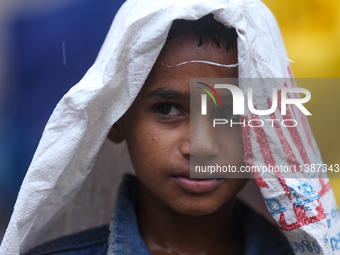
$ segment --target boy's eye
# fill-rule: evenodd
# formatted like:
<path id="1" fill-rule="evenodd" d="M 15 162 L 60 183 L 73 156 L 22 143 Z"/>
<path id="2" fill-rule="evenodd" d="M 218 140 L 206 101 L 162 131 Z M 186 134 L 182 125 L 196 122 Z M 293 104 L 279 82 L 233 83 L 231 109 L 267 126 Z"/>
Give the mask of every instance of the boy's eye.
<path id="1" fill-rule="evenodd" d="M 156 106 L 156 110 L 159 114 L 164 115 L 171 116 L 175 116 L 182 115 L 180 110 L 172 104 L 170 103 L 161 103 Z"/>

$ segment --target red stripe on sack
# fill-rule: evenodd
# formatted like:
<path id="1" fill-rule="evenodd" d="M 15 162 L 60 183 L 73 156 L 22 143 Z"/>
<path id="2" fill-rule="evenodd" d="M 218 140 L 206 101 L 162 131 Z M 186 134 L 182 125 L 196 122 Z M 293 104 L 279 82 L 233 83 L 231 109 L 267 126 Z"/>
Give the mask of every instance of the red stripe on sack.
<path id="1" fill-rule="evenodd" d="M 291 103 L 290 105 L 289 103 L 288 107 L 290 107 L 292 112 L 293 112 L 294 116 L 295 120 L 296 119 L 296 115 L 294 110 Z M 290 99 L 291 99 L 291 97 L 290 93 L 287 93 L 287 98 Z M 278 101 L 280 105 L 278 106 L 281 107 L 281 96 L 280 96 L 279 101 Z M 298 97 L 296 93 L 294 93 L 294 98 L 298 98 Z M 284 85 L 287 89 L 288 87 L 286 83 L 285 82 Z M 278 94 L 280 95 L 282 94 Z"/>
<path id="2" fill-rule="evenodd" d="M 304 131 L 309 145 L 312 149 L 314 154 L 315 154 L 315 149 L 312 143 L 311 135 L 310 130 L 310 126 L 309 128 L 307 117 L 299 110 L 298 110 L 300 118 L 301 119 Z M 287 94 L 287 96 L 289 99 L 291 98 L 289 94 Z M 292 110 L 294 114 L 295 118 L 296 118 L 295 112 L 293 111 L 293 107 Z M 283 84 L 285 85 L 283 86 L 288 87 L 286 83 Z M 295 97 L 296 98 L 297 98 L 296 94 Z M 291 104 L 290 106 L 292 107 Z M 281 103 L 280 104 L 281 106 Z"/>
<path id="3" fill-rule="evenodd" d="M 268 165 L 274 166 L 277 164 L 276 163 L 269 143 L 264 130 L 263 127 L 257 127 L 253 128 L 261 151 L 264 162 L 265 163 L 268 168 L 270 166 Z M 260 120 L 258 116 L 259 115 L 252 114 L 252 119 L 259 120 Z"/>
<path id="4" fill-rule="evenodd" d="M 255 127 L 254 129 L 257 139 L 262 155 L 264 162 L 265 163 L 267 167 L 272 166 L 276 166 L 276 163 L 269 143 L 264 130 L 263 127 Z M 286 183 L 286 179 L 282 176 L 280 172 L 275 171 L 275 175 L 280 183 L 288 198 L 291 200 L 291 191 Z M 258 115 L 252 114 L 252 119 L 254 119 L 259 120 L 259 119 Z"/>
<path id="5" fill-rule="evenodd" d="M 286 179 L 282 177 L 283 176 L 279 173 L 275 173 L 278 178 L 278 180 L 281 185 L 281 186 L 285 192 L 286 196 L 288 197 L 290 201 L 292 200 L 291 195 L 291 191 L 287 184 L 286 183 Z"/>
<path id="6" fill-rule="evenodd" d="M 305 211 L 302 207 L 294 205 L 294 210 L 297 220 L 297 222 L 288 225 L 286 222 L 285 217 L 283 212 L 280 213 L 280 215 L 279 224 L 282 230 L 289 231 L 296 229 L 309 224 L 317 222 L 326 218 L 326 215 L 319 199 L 317 201 L 318 205 L 316 208 L 317 214 L 316 216 L 308 217 L 307 216 Z"/>
<path id="7" fill-rule="evenodd" d="M 316 154 L 315 151 L 315 149 L 312 143 L 311 135 L 310 130 L 310 129 L 307 118 L 301 111 L 299 111 L 300 119 L 301 119 L 305 134 L 306 134 L 306 137 L 309 145 L 312 149 L 314 154 Z"/>
<path id="8" fill-rule="evenodd" d="M 331 185 L 329 181 L 327 182 L 329 183 L 325 183 L 323 178 L 322 177 L 322 173 L 319 173 L 319 180 L 322 188 L 319 192 L 319 196 L 321 197 L 325 195 L 330 189 L 331 191 Z"/>
<path id="9" fill-rule="evenodd" d="M 253 155 L 251 139 L 250 133 L 251 135 L 251 129 L 249 125 L 241 126 L 243 134 L 244 148 L 244 159 L 245 163 L 249 166 L 254 166 Z M 255 172 L 251 171 L 251 173 L 256 183 L 260 190 L 263 188 L 269 188 L 268 184 L 265 181 L 259 172 Z M 241 116 L 240 118 L 241 122 L 246 121 L 248 123 L 249 119 L 246 115 L 246 117 Z"/>
<path id="10" fill-rule="evenodd" d="M 295 83 L 295 82 L 292 72 L 290 64 L 287 68 L 288 72 L 291 82 L 292 87 L 297 87 Z"/>
<path id="11" fill-rule="evenodd" d="M 288 73 L 290 78 L 292 87 L 297 87 L 293 74 L 291 68 L 290 64 L 287 68 L 288 69 Z M 300 98 L 299 94 L 298 93 L 294 93 L 294 97 L 296 98 Z M 287 87 L 286 83 L 285 86 Z"/>
<path id="12" fill-rule="evenodd" d="M 279 139 L 288 164 L 289 165 L 294 173 L 296 172 L 296 169 L 300 169 L 300 166 L 298 161 L 296 158 L 294 153 L 285 136 L 284 135 L 280 125 L 276 122 L 273 121 L 273 124 L 277 135 Z M 269 110 L 272 106 L 272 103 L 271 98 L 268 98 L 268 104 Z M 270 114 L 271 119 L 273 120 L 277 119 L 275 113 L 271 113 L 273 114 Z M 292 166 L 293 167 L 295 168 L 292 169 Z"/>
<path id="13" fill-rule="evenodd" d="M 287 128 L 289 132 L 294 144 L 298 150 L 301 157 L 305 164 L 311 165 L 307 154 L 305 149 L 301 138 L 297 129 L 297 127 L 290 127 L 288 128 Z M 282 115 L 283 119 L 286 120 L 293 119 L 292 113 L 291 112 L 289 108 L 287 107 L 286 111 L 286 115 Z M 278 101 L 278 106 L 281 113 L 281 90 L 279 90 L 278 93 L 279 94 Z"/>

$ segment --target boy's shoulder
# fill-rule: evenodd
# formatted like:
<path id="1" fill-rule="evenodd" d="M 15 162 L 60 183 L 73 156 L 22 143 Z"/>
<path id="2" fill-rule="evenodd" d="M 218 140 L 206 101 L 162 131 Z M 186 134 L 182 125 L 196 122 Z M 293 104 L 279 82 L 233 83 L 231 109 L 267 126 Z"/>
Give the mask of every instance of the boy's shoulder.
<path id="1" fill-rule="evenodd" d="M 108 247 L 109 225 L 105 225 L 103 226 L 88 230 L 82 232 L 59 238 L 50 242 L 44 244 L 35 248 L 24 255 L 57 255 L 61 254 L 66 255 L 80 255 L 78 254 L 86 255 L 93 255 L 106 254 Z"/>

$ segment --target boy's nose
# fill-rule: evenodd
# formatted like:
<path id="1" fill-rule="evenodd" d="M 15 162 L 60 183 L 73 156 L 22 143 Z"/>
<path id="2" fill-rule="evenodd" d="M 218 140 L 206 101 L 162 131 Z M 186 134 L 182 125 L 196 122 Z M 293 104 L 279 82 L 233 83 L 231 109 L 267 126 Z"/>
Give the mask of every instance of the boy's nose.
<path id="1" fill-rule="evenodd" d="M 212 159 L 220 154 L 221 150 L 220 145 L 216 136 L 214 133 L 214 128 L 211 121 L 209 117 L 201 117 L 195 118 L 190 121 L 190 157 L 194 156 L 196 160 L 201 161 L 208 160 Z"/>

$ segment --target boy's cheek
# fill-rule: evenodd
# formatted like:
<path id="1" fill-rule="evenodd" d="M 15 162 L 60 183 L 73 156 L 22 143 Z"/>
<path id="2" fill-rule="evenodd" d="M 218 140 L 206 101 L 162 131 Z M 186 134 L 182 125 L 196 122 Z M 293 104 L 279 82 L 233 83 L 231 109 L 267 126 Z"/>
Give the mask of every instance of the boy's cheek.
<path id="1" fill-rule="evenodd" d="M 243 186 L 244 181 L 236 182 L 228 180 L 217 190 L 210 194 L 194 195 L 180 189 L 171 178 L 174 173 L 191 168 L 189 160 L 182 155 L 181 148 L 183 141 L 187 142 L 190 141 L 190 125 L 179 125 L 177 126 L 158 121 L 150 112 L 134 104 L 124 116 L 124 133 L 129 149 L 130 155 L 135 171 L 147 193 L 157 201 L 177 212 L 182 214 L 199 216 L 208 214 L 214 212 L 235 195 Z M 243 151 L 241 130 L 230 133 L 224 137 L 228 140 L 226 144 L 226 149 L 222 147 L 225 153 L 232 154 L 227 157 L 230 163 L 243 164 Z M 240 154 L 238 158 L 235 153 Z M 237 145 L 237 153 L 235 151 Z"/>

